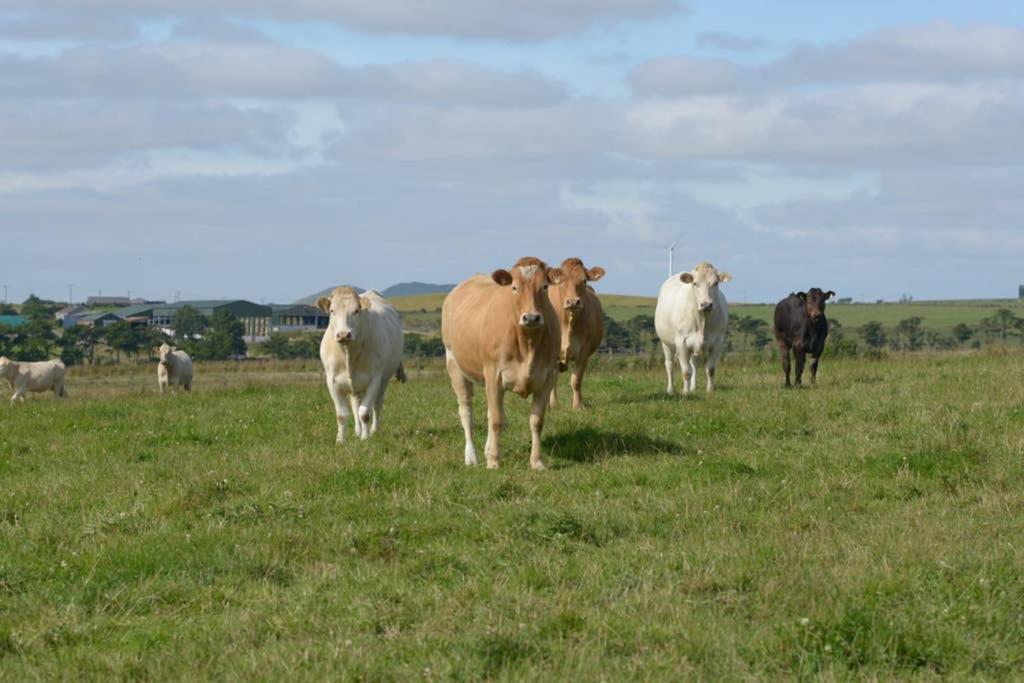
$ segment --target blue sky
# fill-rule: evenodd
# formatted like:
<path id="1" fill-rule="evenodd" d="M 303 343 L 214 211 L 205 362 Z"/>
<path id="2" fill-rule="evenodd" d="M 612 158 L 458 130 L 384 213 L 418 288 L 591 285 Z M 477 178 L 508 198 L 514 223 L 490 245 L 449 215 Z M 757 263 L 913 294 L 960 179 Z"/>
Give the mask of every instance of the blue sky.
<path id="1" fill-rule="evenodd" d="M 878 2 L 606 0 L 436 1 L 425 8 L 412 0 L 362 2 L 54 0 L 31 4 L 0 0 L 0 228 L 8 248 L 1 279 L 13 301 L 36 294 L 64 299 L 69 281 L 79 294 L 126 292 L 157 298 L 239 297 L 283 302 L 343 281 L 380 289 L 401 280 L 450 282 L 510 264 L 527 253 L 555 262 L 572 255 L 608 269 L 600 291 L 654 295 L 665 275 L 665 245 L 678 238 L 677 265 L 709 259 L 735 276 L 726 293 L 734 300 L 772 301 L 792 290 L 820 286 L 860 300 L 1013 296 L 1024 251 L 1024 131 L 1024 6 L 1016 2 Z"/>

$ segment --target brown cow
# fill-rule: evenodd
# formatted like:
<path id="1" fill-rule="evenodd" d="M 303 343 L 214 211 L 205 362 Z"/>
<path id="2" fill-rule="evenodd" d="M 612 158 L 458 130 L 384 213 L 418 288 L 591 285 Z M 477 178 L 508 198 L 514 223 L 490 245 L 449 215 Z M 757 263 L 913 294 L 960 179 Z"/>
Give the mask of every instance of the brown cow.
<path id="1" fill-rule="evenodd" d="M 599 347 L 604 333 L 603 308 L 595 292 L 587 283 L 601 279 L 606 274 L 602 267 L 586 268 L 580 258 L 567 258 L 560 264 L 564 275 L 562 282 L 547 291 L 554 309 L 559 313 L 561 325 L 561 349 L 559 359 L 559 369 L 565 371 L 571 361 L 576 363 L 571 376 L 571 386 L 573 393 L 572 407 L 575 411 L 583 408 L 581 385 L 589 358 Z M 557 405 L 556 389 L 551 389 L 550 406 Z"/>
<path id="2" fill-rule="evenodd" d="M 488 468 L 498 468 L 500 455 L 500 435 L 505 423 L 503 403 L 505 391 L 510 390 L 525 398 L 532 394 L 533 398 L 529 421 L 532 438 L 530 465 L 533 469 L 544 469 L 541 453 L 541 434 L 550 392 L 557 379 L 560 332 L 558 317 L 548 298 L 548 283 L 558 284 L 564 275 L 559 268 L 549 268 L 542 260 L 524 256 L 509 270 L 496 270 L 489 276 L 477 275 L 459 284 L 445 299 L 442 311 L 442 336 L 446 351 L 446 364 L 459 405 L 459 414 L 465 437 L 464 461 L 466 465 L 477 465 L 476 452 L 472 443 L 472 400 L 474 383 L 484 383 L 488 413 L 488 434 L 485 450 Z"/>

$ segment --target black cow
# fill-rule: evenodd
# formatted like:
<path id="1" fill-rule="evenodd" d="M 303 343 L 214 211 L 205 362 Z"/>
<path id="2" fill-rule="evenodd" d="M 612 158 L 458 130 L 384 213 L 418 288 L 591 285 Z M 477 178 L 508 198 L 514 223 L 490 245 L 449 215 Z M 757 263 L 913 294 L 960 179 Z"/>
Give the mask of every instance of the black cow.
<path id="1" fill-rule="evenodd" d="M 825 314 L 826 300 L 836 295 L 833 291 L 824 292 L 818 288 L 813 288 L 806 292 L 792 293 L 777 304 L 774 315 L 774 332 L 780 351 L 785 378 L 785 386 L 790 387 L 790 350 L 796 361 L 795 385 L 800 387 L 807 353 L 811 355 L 810 371 L 812 384 L 816 382 L 816 374 L 819 360 L 823 351 L 828 331 L 828 324 Z"/>

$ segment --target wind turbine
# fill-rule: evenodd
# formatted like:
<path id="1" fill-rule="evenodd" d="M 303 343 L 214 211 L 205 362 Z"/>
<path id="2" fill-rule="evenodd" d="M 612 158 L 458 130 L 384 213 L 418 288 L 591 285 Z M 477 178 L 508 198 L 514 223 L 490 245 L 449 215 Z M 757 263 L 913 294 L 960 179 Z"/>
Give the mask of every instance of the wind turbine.
<path id="1" fill-rule="evenodd" d="M 673 253 L 678 241 L 674 241 L 668 248 L 668 275 L 670 278 L 674 274 L 673 257 Z"/>

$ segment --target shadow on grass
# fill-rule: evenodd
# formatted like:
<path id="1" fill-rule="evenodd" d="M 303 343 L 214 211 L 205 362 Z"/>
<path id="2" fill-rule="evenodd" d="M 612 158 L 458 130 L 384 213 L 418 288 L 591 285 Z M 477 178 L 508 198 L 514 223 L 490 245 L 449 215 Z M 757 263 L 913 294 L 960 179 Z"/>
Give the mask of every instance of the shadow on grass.
<path id="1" fill-rule="evenodd" d="M 590 427 L 586 427 L 569 432 L 562 433 L 543 439 L 543 449 L 553 457 L 579 463 L 589 463 L 598 462 L 608 457 L 617 456 L 669 454 L 674 455 L 684 455 L 690 452 L 682 444 L 662 439 L 654 438 L 638 433 L 624 433 L 604 431 Z"/>

